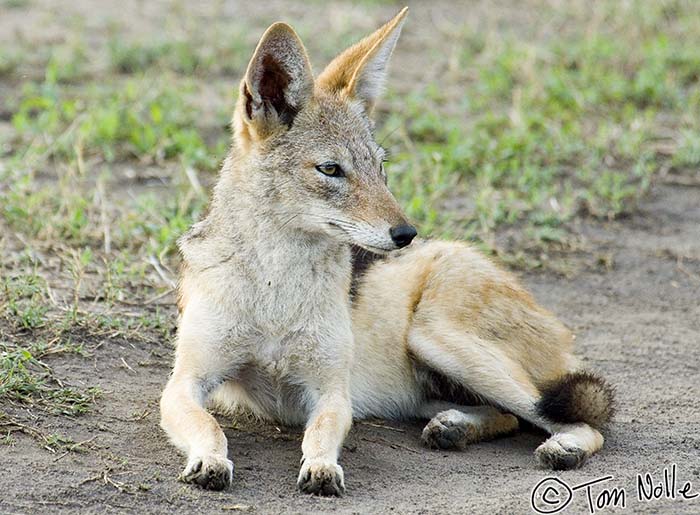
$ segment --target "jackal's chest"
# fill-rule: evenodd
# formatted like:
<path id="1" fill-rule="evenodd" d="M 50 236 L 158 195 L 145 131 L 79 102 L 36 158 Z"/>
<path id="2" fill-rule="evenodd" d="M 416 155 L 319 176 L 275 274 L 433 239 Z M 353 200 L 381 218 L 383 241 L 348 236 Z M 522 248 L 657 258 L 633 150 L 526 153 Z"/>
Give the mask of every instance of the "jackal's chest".
<path id="1" fill-rule="evenodd" d="M 254 341 L 249 342 L 251 353 L 251 362 L 255 364 L 256 368 L 271 378 L 281 377 L 291 374 L 298 366 L 306 354 L 313 351 L 318 337 L 315 332 L 304 328 L 296 328 L 281 334 L 265 334 Z"/>
<path id="2" fill-rule="evenodd" d="M 241 394 L 235 402 L 240 406 L 248 409 L 266 418 L 280 421 L 291 425 L 304 424 L 308 411 L 307 401 L 309 398 L 306 383 L 290 371 L 282 361 L 268 363 L 252 362 L 243 367 L 232 382 Z"/>
<path id="3" fill-rule="evenodd" d="M 314 333 L 302 330 L 297 330 L 283 335 L 273 335 L 248 341 L 248 359 L 236 367 L 228 377 L 233 390 L 238 393 L 235 403 L 251 410 L 264 418 L 276 420 L 293 425 L 302 424 L 305 420 L 308 413 L 307 402 L 314 396 L 309 393 L 310 380 L 322 364 L 317 362 L 319 339 Z M 236 345 L 234 349 L 240 349 L 241 345 Z"/>
<path id="4" fill-rule="evenodd" d="M 263 347 L 276 349 L 292 347 L 294 342 L 306 342 L 331 322 L 338 312 L 349 311 L 348 291 L 349 287 L 344 276 L 327 274 L 319 277 L 307 270 L 288 268 L 263 273 L 251 280 L 245 278 L 232 287 L 236 294 L 230 306 L 229 312 L 239 319 L 239 323 L 255 328 L 265 342 Z"/>

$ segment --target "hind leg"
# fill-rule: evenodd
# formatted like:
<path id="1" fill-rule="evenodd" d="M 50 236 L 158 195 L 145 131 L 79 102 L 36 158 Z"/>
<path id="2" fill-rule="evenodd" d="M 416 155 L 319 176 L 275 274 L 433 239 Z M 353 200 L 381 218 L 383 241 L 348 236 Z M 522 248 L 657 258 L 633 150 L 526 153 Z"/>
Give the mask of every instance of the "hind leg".
<path id="1" fill-rule="evenodd" d="M 436 320 L 430 325 L 415 327 L 410 331 L 408 341 L 410 352 L 425 365 L 467 388 L 488 401 L 547 431 L 553 435 L 536 450 L 536 457 L 542 466 L 557 469 L 565 469 L 579 467 L 586 458 L 600 449 L 603 443 L 603 437 L 598 431 L 585 423 L 569 424 L 558 424 L 539 414 L 537 409 L 540 393 L 521 366 L 503 353 L 496 345 L 472 335 L 466 335 L 457 328 L 451 327 L 450 322 L 445 320 Z"/>
<path id="2" fill-rule="evenodd" d="M 421 408 L 421 416 L 430 419 L 422 433 L 422 440 L 428 447 L 443 449 L 464 449 L 467 445 L 496 438 L 515 432 L 518 427 L 518 421 L 515 416 L 508 414 L 503 414 L 491 406 L 464 406 L 442 402 L 428 402 Z"/>

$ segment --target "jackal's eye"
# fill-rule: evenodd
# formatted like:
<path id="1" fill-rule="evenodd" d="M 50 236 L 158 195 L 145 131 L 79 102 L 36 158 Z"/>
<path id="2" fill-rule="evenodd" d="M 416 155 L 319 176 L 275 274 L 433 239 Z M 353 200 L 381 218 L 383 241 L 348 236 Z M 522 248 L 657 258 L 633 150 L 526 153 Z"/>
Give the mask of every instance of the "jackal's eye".
<path id="1" fill-rule="evenodd" d="M 337 163 L 331 162 L 326 162 L 320 164 L 315 167 L 318 171 L 329 177 L 344 177 L 345 174 L 341 167 Z"/>

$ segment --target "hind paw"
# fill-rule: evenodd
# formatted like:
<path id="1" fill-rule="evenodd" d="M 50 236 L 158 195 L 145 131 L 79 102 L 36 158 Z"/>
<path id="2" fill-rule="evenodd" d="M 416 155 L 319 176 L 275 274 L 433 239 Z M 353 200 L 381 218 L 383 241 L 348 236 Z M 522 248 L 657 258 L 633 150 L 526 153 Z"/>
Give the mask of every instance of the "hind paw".
<path id="1" fill-rule="evenodd" d="M 518 424 L 517 418 L 509 414 L 502 414 L 493 408 L 483 407 L 478 410 L 474 408 L 471 414 L 454 409 L 441 412 L 431 419 L 424 429 L 422 435 L 422 440 L 428 447 L 442 449 L 464 449 L 467 445 L 486 440 L 511 433 L 517 430 Z"/>
<path id="2" fill-rule="evenodd" d="M 425 427 L 422 433 L 422 440 L 429 448 L 446 449 L 463 449 L 470 443 L 478 441 L 479 437 L 479 433 L 476 425 L 464 420 L 464 416 L 456 410 L 450 410 L 439 413 L 431 419 Z"/>
<path id="3" fill-rule="evenodd" d="M 539 446 L 535 451 L 535 455 L 538 462 L 542 467 L 554 470 L 566 470 L 578 468 L 584 463 L 589 455 L 585 450 L 579 447 L 568 445 L 555 435 Z"/>

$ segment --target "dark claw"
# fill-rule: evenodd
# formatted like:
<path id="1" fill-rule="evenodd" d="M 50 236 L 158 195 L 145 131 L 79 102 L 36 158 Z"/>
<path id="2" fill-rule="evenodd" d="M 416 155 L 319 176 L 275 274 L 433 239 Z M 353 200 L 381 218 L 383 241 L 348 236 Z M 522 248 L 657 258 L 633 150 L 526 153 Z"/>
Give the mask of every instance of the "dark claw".
<path id="1" fill-rule="evenodd" d="M 343 495 L 344 491 L 339 478 L 335 474 L 331 475 L 323 474 L 319 477 L 313 478 L 316 480 L 312 480 L 312 475 L 309 470 L 298 484 L 298 487 L 301 492 L 314 495 L 327 496 L 334 496 L 339 497 Z"/>
<path id="2" fill-rule="evenodd" d="M 586 461 L 587 455 L 583 449 L 567 449 L 567 454 L 545 454 L 542 458 L 545 466 L 554 470 L 568 470 L 578 468 Z"/>
<path id="3" fill-rule="evenodd" d="M 181 475 L 180 480 L 186 483 L 193 483 L 205 489 L 218 491 L 226 488 L 231 482 L 233 474 L 229 474 L 228 468 L 222 467 L 211 467 L 203 468 L 203 461 L 198 461 L 186 475 Z"/>
<path id="4" fill-rule="evenodd" d="M 448 422 L 441 422 L 441 425 L 432 427 L 424 433 L 423 440 L 426 445 L 431 448 L 446 450 L 453 449 L 461 449 L 466 435 L 466 429 L 461 425 L 455 425 Z"/>

